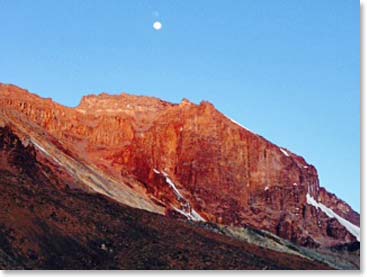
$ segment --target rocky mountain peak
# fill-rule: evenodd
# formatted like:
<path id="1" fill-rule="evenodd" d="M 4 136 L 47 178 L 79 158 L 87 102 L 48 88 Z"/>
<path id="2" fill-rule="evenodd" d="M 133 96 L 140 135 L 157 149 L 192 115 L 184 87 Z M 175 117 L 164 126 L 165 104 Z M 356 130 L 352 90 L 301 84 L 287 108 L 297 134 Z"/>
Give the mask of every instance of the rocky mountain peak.
<path id="1" fill-rule="evenodd" d="M 169 103 L 153 97 L 137 96 L 125 93 L 118 95 L 111 95 L 106 93 L 102 93 L 98 95 L 92 95 L 84 96 L 76 110 L 80 112 L 87 113 L 100 114 L 107 113 L 127 113 L 143 111 L 152 112 L 156 112 L 173 105 Z"/>
<path id="2" fill-rule="evenodd" d="M 355 242 L 356 238 L 348 230 L 351 223 L 353 230 L 359 230 L 359 215 L 344 202 L 320 187 L 316 169 L 301 157 L 284 148 L 280 147 L 253 133 L 221 113 L 211 103 L 204 101 L 196 105 L 185 99 L 179 104 L 172 104 L 154 97 L 138 96 L 128 94 L 110 95 L 105 93 L 83 97 L 79 106 L 74 109 L 64 107 L 49 100 L 41 98 L 17 87 L 0 85 L 0 122 L 14 126 L 21 130 L 27 130 L 27 135 L 42 149 L 52 154 L 61 152 L 65 155 L 72 155 L 72 160 L 84 165 L 113 184 L 107 189 L 98 188 L 98 192 L 111 196 L 111 187 L 128 183 L 129 193 L 118 190 L 114 196 L 115 200 L 141 207 L 149 206 L 150 211 L 183 217 L 190 220 L 197 219 L 229 226 L 247 226 L 271 232 L 297 244 L 313 247 Z M 64 163 L 69 160 L 63 156 L 58 161 L 61 167 L 68 167 Z M 99 178 L 89 173 L 81 179 L 88 180 Z M 140 205 L 138 195 L 150 205 Z M 134 192 L 133 202 L 126 197 Z M 326 207 L 333 212 L 324 212 L 320 207 Z M 97 182 L 98 186 L 103 186 L 104 182 Z"/>

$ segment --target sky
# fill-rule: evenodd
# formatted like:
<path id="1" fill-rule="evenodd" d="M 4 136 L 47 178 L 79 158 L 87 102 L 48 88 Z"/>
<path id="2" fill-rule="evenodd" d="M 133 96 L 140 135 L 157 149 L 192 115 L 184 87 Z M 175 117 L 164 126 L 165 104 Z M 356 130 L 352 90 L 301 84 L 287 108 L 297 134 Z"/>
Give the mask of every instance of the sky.
<path id="1" fill-rule="evenodd" d="M 90 0 L 86 1 L 0 0 L 0 82 L 14 84 L 45 97 L 49 97 L 66 106 L 76 107 L 83 95 L 105 92 L 116 94 L 124 92 L 140 95 L 155 96 L 178 104 L 184 97 L 196 103 L 205 100 L 212 102 L 220 111 L 276 144 L 302 156 L 319 170 L 320 184 L 346 201 L 356 210 L 360 211 L 360 30 L 359 1 L 259 0 L 186 0 L 145 1 L 139 0 Z M 162 28 L 156 31 L 152 26 L 155 21 L 161 22 Z"/>

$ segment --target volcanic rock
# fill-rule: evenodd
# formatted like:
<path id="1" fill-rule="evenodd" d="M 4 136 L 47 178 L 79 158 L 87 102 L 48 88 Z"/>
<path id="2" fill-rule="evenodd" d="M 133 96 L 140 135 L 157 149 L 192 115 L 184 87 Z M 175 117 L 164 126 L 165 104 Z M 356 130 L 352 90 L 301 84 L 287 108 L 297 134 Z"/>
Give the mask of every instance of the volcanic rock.
<path id="1" fill-rule="evenodd" d="M 347 204 L 320 186 L 316 168 L 289 150 L 278 146 L 231 120 L 221 113 L 208 101 L 196 105 L 185 99 L 179 104 L 172 104 L 156 98 L 125 94 L 117 95 L 104 94 L 85 96 L 77 108 L 67 108 L 48 99 L 44 99 L 12 85 L 0 85 L 0 119 L 4 125 L 23 130 L 18 134 L 25 141 L 29 141 L 37 151 L 45 147 L 57 161 L 60 168 L 66 168 L 70 175 L 78 176 L 79 187 L 98 192 L 130 206 L 173 217 L 182 217 L 196 221 L 205 221 L 230 226 L 247 226 L 271 232 L 297 244 L 311 247 L 332 246 L 359 241 L 339 221 L 307 202 L 307 195 L 326 206 L 353 225 L 359 227 L 359 215 Z M 81 167 L 83 174 L 78 174 Z"/>

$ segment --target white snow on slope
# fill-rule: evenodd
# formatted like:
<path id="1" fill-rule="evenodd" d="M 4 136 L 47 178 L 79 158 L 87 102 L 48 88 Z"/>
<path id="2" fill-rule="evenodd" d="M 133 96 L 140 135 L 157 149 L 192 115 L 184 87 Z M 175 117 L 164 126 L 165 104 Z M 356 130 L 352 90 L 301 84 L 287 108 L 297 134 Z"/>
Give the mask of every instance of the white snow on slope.
<path id="1" fill-rule="evenodd" d="M 279 148 L 282 153 L 286 156 L 289 157 L 289 155 L 287 151 L 281 148 Z"/>
<path id="2" fill-rule="evenodd" d="M 163 171 L 164 172 L 162 172 L 166 179 L 167 184 L 169 184 L 169 185 L 173 190 L 178 198 L 185 199 L 181 194 L 177 188 L 174 183 L 169 177 L 167 173 Z"/>
<path id="3" fill-rule="evenodd" d="M 179 213 L 185 216 L 187 219 L 195 221 L 201 221 L 205 222 L 206 220 L 199 215 L 192 207 L 189 201 L 183 197 L 174 183 L 169 177 L 167 173 L 163 171 L 162 173 L 156 169 L 152 170 L 157 174 L 161 174 L 165 176 L 166 182 L 173 190 L 177 198 L 181 204 L 181 209 L 175 208 L 177 207 L 172 206 L 173 209 Z"/>
<path id="4" fill-rule="evenodd" d="M 196 211 L 192 209 L 191 214 L 190 212 L 188 213 L 175 207 L 173 207 L 174 210 L 179 213 L 183 215 L 188 219 L 194 221 L 201 221 L 205 222 L 205 218 L 204 220 Z"/>
<path id="5" fill-rule="evenodd" d="M 241 124 L 227 116 L 224 115 L 225 117 L 237 125 L 250 132 L 255 133 L 253 132 L 252 131 Z"/>
<path id="6" fill-rule="evenodd" d="M 196 221 L 200 221 L 204 222 L 207 221 L 203 218 L 192 208 L 191 210 L 191 214 L 192 220 Z"/>
<path id="7" fill-rule="evenodd" d="M 360 228 L 357 226 L 348 221 L 337 214 L 332 210 L 321 203 L 318 203 L 308 192 L 306 196 L 307 203 L 317 208 L 318 208 L 325 213 L 328 217 L 337 219 L 339 223 L 345 227 L 359 242 L 360 240 Z"/>

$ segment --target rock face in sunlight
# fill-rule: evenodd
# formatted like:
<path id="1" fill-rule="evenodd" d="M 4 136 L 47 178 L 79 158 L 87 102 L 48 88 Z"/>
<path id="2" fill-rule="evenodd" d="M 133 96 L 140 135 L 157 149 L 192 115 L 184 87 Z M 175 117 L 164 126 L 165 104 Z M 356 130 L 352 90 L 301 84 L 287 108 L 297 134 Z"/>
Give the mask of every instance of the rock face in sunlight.
<path id="1" fill-rule="evenodd" d="M 300 246 L 312 248 L 336 247 L 359 244 L 358 239 L 352 234 L 335 218 L 330 216 L 307 201 L 308 194 L 359 230 L 359 215 L 347 204 L 320 186 L 316 168 L 297 155 L 268 141 L 264 138 L 251 132 L 220 113 L 211 103 L 206 102 L 196 105 L 185 99 L 179 104 L 169 103 L 156 98 L 124 94 L 113 96 L 106 94 L 85 96 L 77 108 L 68 108 L 11 85 L 0 85 L 0 164 L 1 174 L 8 174 L 8 184 L 20 182 L 15 176 L 20 172 L 26 175 L 24 182 L 30 187 L 37 184 L 37 188 L 48 182 L 55 194 L 71 193 L 83 211 L 83 203 L 93 197 L 113 202 L 115 206 L 123 207 L 141 219 L 149 212 L 165 216 L 154 215 L 162 222 L 197 229 L 184 221 L 201 222 L 196 224 L 217 224 L 234 228 L 252 228 L 269 232 Z M 104 246 L 101 251 L 107 251 L 110 242 L 97 241 Z M 9 146 L 19 150 L 8 151 Z M 28 175 L 27 170 L 36 173 Z M 81 197 L 74 191 L 80 191 Z"/>

